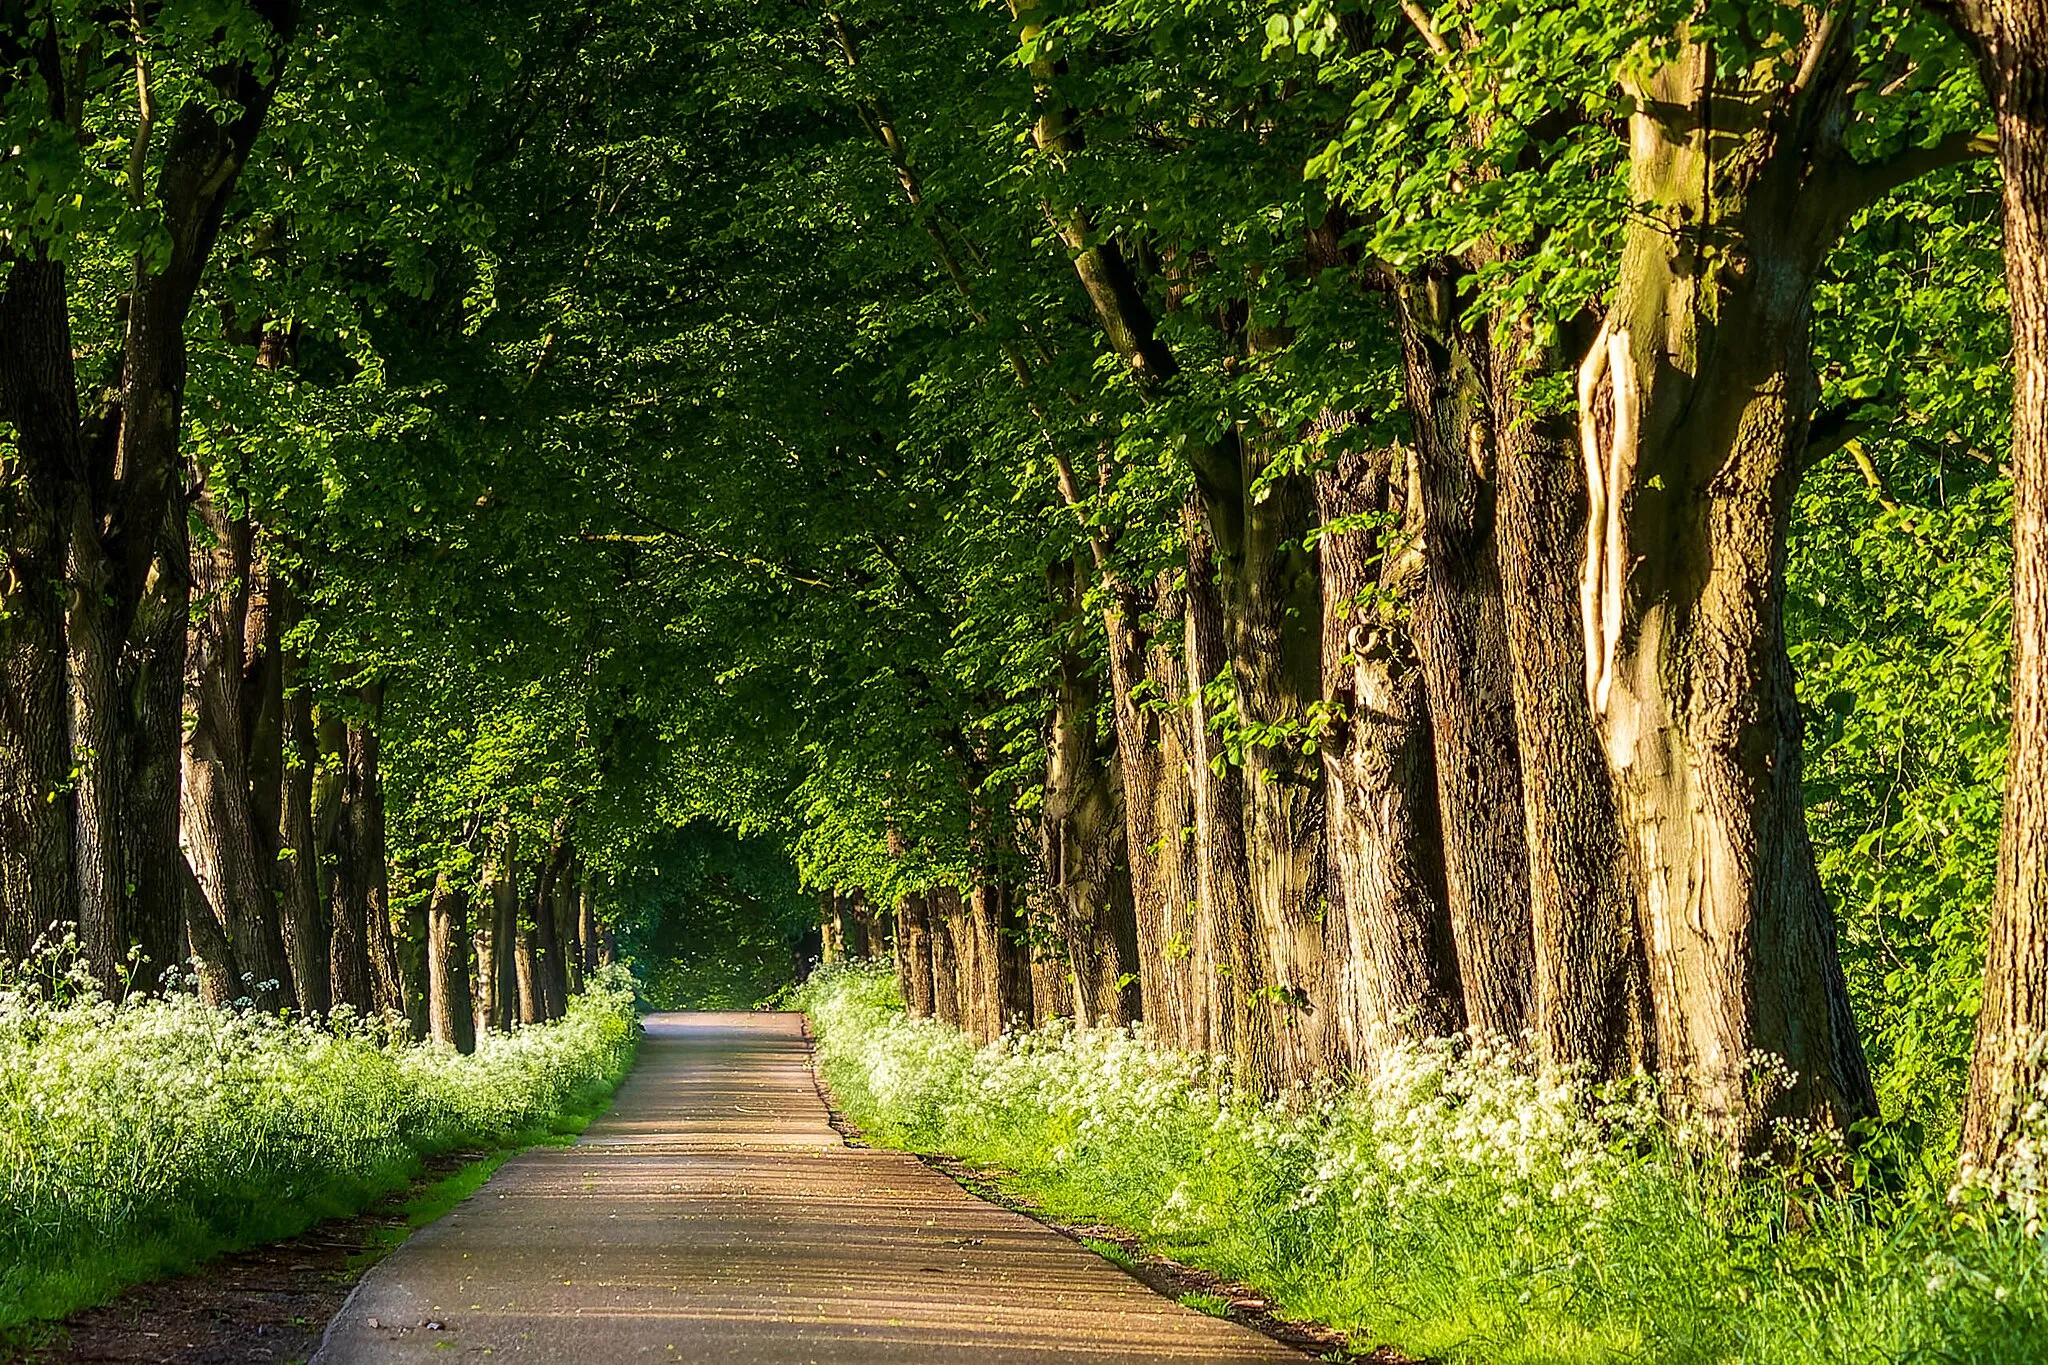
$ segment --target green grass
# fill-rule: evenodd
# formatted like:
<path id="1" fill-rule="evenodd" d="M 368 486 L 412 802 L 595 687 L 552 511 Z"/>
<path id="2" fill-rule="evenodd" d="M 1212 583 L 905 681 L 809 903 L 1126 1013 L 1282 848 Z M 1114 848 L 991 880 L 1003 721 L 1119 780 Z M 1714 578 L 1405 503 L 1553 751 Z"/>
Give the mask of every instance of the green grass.
<path id="1" fill-rule="evenodd" d="M 1083 1236 L 1079 1239 L 1082 1244 L 1099 1256 L 1127 1271 L 1135 1272 L 1138 1267 L 1135 1259 L 1122 1247 L 1115 1243 L 1096 1238 Z"/>
<path id="2" fill-rule="evenodd" d="M 1212 1317 L 1228 1319 L 1233 1315 L 1230 1301 L 1218 1295 L 1202 1292 L 1190 1292 L 1180 1296 L 1178 1303 Z"/>
<path id="3" fill-rule="evenodd" d="M 826 1077 L 848 1115 L 876 1144 L 951 1156 L 1001 1174 L 999 1185 L 1060 1221 L 1121 1226 L 1163 1255 L 1256 1287 L 1276 1311 L 1429 1359 L 1485 1365 L 1634 1362 L 1677 1365 L 1862 1365 L 1866 1362 L 2014 1365 L 2048 1360 L 2048 1240 L 1982 1192 L 1952 1192 L 1940 1149 L 1898 1149 L 1864 1187 L 1821 1184 L 1794 1168 L 1737 1179 L 1722 1160 L 1664 1137 L 1651 1094 L 1611 1093 L 1596 1123 L 1586 1108 L 1603 1098 L 1534 1071 L 1508 1049 L 1416 1048 L 1353 1087 L 1275 1107 L 1233 1096 L 1208 1062 L 1151 1049 L 1117 1031 L 1050 1031 L 979 1050 L 954 1029 L 904 1018 L 886 975 L 855 969 L 820 974 L 804 991 Z"/>
<path id="4" fill-rule="evenodd" d="M 414 1184 L 428 1156 L 478 1148 L 490 1155 L 413 1196 L 421 1219 L 480 1184 L 497 1162 L 534 1142 L 572 1139 L 604 1107 L 638 1044 L 630 981 L 618 970 L 577 998 L 567 1020 L 488 1038 L 473 1057 L 391 1039 L 345 1022 L 331 1027 L 207 1009 L 188 999 L 124 1005 L 9 998 L 0 1014 L 0 1334 L 99 1302 L 124 1284 L 171 1275 L 222 1253 L 295 1235 L 325 1219 L 356 1213 Z"/>

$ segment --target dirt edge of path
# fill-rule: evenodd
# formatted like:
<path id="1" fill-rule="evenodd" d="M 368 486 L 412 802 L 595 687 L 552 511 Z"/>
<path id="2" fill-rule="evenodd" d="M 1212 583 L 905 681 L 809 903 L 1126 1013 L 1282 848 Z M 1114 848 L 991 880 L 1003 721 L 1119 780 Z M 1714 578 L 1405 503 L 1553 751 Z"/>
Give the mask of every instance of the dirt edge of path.
<path id="1" fill-rule="evenodd" d="M 310 1359 L 329 1323 L 364 1272 L 403 1242 L 416 1223 L 410 1207 L 477 1162 L 502 1162 L 510 1151 L 459 1151 L 428 1158 L 414 1181 L 358 1213 L 326 1220 L 296 1236 L 221 1255 L 179 1274 L 126 1286 L 104 1303 L 77 1311 L 0 1347 L 0 1362 L 23 1365 L 278 1365 Z"/>
<path id="2" fill-rule="evenodd" d="M 1312 1358 L 1344 1365 L 1424 1365 L 1388 1347 L 1357 1348 L 1346 1333 L 1326 1325 L 1283 1317 L 1275 1313 L 1257 1289 L 1152 1252 L 1129 1230 L 1104 1224 L 1065 1222 L 1001 1186 L 1002 1172 L 976 1166 L 952 1156 L 910 1153 L 926 1166 L 946 1176 L 974 1197 L 1024 1216 L 1084 1246 L 1161 1296 L 1179 1303 L 1194 1295 L 1228 1303 L 1228 1313 L 1217 1313 Z M 807 1016 L 802 1020 L 812 1079 L 832 1126 L 851 1147 L 874 1147 L 840 1106 L 818 1064 L 816 1039 Z M 1119 1253 L 1115 1256 L 1103 1255 L 1097 1244 L 1107 1244 Z"/>

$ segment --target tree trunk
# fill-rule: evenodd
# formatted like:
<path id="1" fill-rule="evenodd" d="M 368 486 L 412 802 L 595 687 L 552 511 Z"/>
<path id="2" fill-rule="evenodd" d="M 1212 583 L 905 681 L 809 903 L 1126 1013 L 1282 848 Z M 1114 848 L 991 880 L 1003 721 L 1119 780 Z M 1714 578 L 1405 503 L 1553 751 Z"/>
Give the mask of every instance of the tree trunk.
<path id="1" fill-rule="evenodd" d="M 531 924 L 522 922 L 513 939 L 513 960 L 519 1023 L 525 1027 L 547 1022 L 545 990 L 537 957 L 536 932 Z"/>
<path id="2" fill-rule="evenodd" d="M 1584 643 L 1578 620 L 1577 577 L 1585 543 L 1585 473 L 1557 419 L 1533 411 L 1524 397 L 1537 372 L 1533 339 L 1519 330 L 1498 335 L 1493 350 L 1493 430 L 1498 434 L 1500 494 L 1498 531 L 1530 865 L 1535 1037 L 1544 1058 L 1599 1079 L 1619 1078 L 1655 1065 L 1647 963 L 1640 923 L 1636 873 L 1618 816 L 1614 789 L 1586 695 Z"/>
<path id="3" fill-rule="evenodd" d="M 555 913 L 562 964 L 568 996 L 581 994 L 584 988 L 583 950 L 581 945 L 580 890 L 583 875 L 580 858 L 572 860 L 565 874 L 558 880 L 555 891 Z"/>
<path id="4" fill-rule="evenodd" d="M 188 959 L 194 964 L 198 994 L 203 1002 L 215 1008 L 227 1006 L 239 996 L 241 975 L 230 944 L 191 867 L 181 856 L 181 887 Z"/>
<path id="5" fill-rule="evenodd" d="M 0 297 L 0 414 L 14 428 L 15 448 L 4 515 L 5 574 L 0 576 L 0 959 L 20 961 L 38 936 L 75 918 L 75 884 L 72 857 L 72 803 L 62 795 L 68 788 L 66 660 L 64 639 L 65 483 L 81 459 L 65 271 L 62 262 L 20 258 L 0 246 L 0 263 L 8 267 Z"/>
<path id="6" fill-rule="evenodd" d="M 838 893 L 831 889 L 818 892 L 818 918 L 821 938 L 820 965 L 832 965 L 846 960 L 847 954 Z"/>
<path id="7" fill-rule="evenodd" d="M 2004 190 L 2005 261 L 2011 305 L 2015 378 L 2011 466 L 2014 472 L 2014 614 L 2013 711 L 1997 884 L 1962 1144 L 1965 1162 L 1990 1167 L 2006 1160 L 2028 1107 L 2044 1098 L 2048 1037 L 2048 13 L 2031 0 L 1981 0 L 1960 6 L 1973 28 L 1984 79 L 1996 107 Z"/>
<path id="8" fill-rule="evenodd" d="M 121 670 L 122 690 L 130 708 L 129 724 L 135 741 L 129 749 L 124 795 L 123 861 L 132 887 L 129 928 L 143 955 L 136 985 L 152 989 L 166 970 L 177 969 L 185 936 L 185 861 L 180 845 L 185 679 L 190 611 L 190 583 L 184 521 L 167 519 L 161 531 L 160 549 Z"/>
<path id="9" fill-rule="evenodd" d="M 1219 1051 L 1228 1051 L 1238 1083 L 1263 1093 L 1277 1090 L 1285 1081 L 1275 1035 L 1282 1016 L 1268 989 L 1268 957 L 1261 940 L 1259 919 L 1252 902 L 1247 871 L 1242 770 L 1229 763 L 1213 724 L 1209 688 L 1226 668 L 1224 610 L 1215 575 L 1213 546 L 1197 504 L 1190 502 L 1184 513 L 1187 553 L 1185 641 L 1191 751 L 1187 768 L 1192 776 L 1197 895 L 1202 917 L 1214 938 L 1216 996 L 1213 1021 Z"/>
<path id="10" fill-rule="evenodd" d="M 392 928 L 379 738 L 376 728 L 382 711 L 383 685 L 374 681 L 356 689 L 361 715 L 348 724 L 343 818 L 349 829 L 347 846 L 355 864 L 350 885 L 362 902 L 358 913 L 363 926 L 375 1008 L 411 1018 L 412 1010 Z"/>
<path id="11" fill-rule="evenodd" d="M 540 973 L 537 986 L 540 1007 L 546 1019 L 559 1019 L 566 1013 L 567 977 L 558 930 L 557 909 L 557 886 L 569 873 L 573 851 L 567 839 L 566 821 L 558 821 L 547 855 L 537 872 L 530 909 L 533 928 L 535 965 Z"/>
<path id="12" fill-rule="evenodd" d="M 984 1041 L 993 1041 L 1009 1029 L 1030 1027 L 1033 1021 L 1031 964 L 1020 898 L 1015 887 L 986 876 L 973 889 L 970 909 L 980 935 L 985 939 L 991 961 L 992 1007 Z"/>
<path id="13" fill-rule="evenodd" d="M 1455 312 L 1459 283 L 1439 273 L 1404 280 L 1400 295 L 1408 400 L 1417 438 L 1424 566 L 1413 605 L 1413 636 L 1429 698 L 1449 913 L 1456 941 L 1466 1021 L 1479 1034 L 1517 1038 L 1532 1021 L 1533 957 L 1527 842 L 1506 621 L 1495 539 L 1497 493 L 1483 341 L 1463 327 Z"/>
<path id="14" fill-rule="evenodd" d="M 336 714 L 323 713 L 317 731 L 324 764 L 317 778 L 316 829 L 322 848 L 321 862 L 325 868 L 332 934 L 330 942 L 330 975 L 335 1006 L 346 1005 L 361 1015 L 374 1015 L 379 1008 L 369 954 L 367 912 L 369 893 L 365 881 L 365 857 L 357 845 L 362 837 L 357 816 L 350 809 L 353 780 L 349 726 Z"/>
<path id="15" fill-rule="evenodd" d="M 1042 822 L 1043 860 L 1058 909 L 1074 986 L 1076 1019 L 1082 1026 L 1124 1025 L 1137 1016 L 1137 932 L 1126 844 L 1126 826 L 1114 756 L 1096 730 L 1099 689 L 1071 634 L 1078 626 L 1078 582 L 1071 565 L 1062 561 L 1050 568 L 1051 592 L 1071 635 L 1058 661 L 1048 739 Z"/>
<path id="16" fill-rule="evenodd" d="M 277 872 L 281 923 L 295 987 L 303 1011 L 322 1015 L 330 1009 L 334 1000 L 329 956 L 333 931 L 327 900 L 323 895 L 319 841 L 316 835 L 313 794 L 320 752 L 303 660 L 280 648 L 282 745 L 277 838 L 280 851 Z M 280 578 L 272 617 L 279 622 L 279 636 L 294 621 L 296 612 Z"/>
<path id="17" fill-rule="evenodd" d="M 897 933 L 899 981 L 907 1013 L 913 1018 L 933 1017 L 935 1010 L 935 968 L 933 947 L 931 942 L 933 929 L 928 897 L 923 893 L 909 893 L 902 898 L 897 911 Z"/>
<path id="18" fill-rule="evenodd" d="M 595 911 L 596 902 L 587 870 L 577 887 L 577 908 L 579 919 L 578 937 L 582 952 L 582 960 L 586 978 L 600 969 L 602 944 Z"/>
<path id="19" fill-rule="evenodd" d="M 482 884 L 488 888 L 491 910 L 478 936 L 477 965 L 480 1027 L 504 1031 L 518 1022 L 517 1004 L 518 994 L 513 960 L 517 931 L 518 903 L 516 855 L 516 834 L 508 822 L 501 820 L 493 837 L 491 862 Z"/>
<path id="20" fill-rule="evenodd" d="M 1150 779 L 1153 895 L 1159 902 L 1163 940 L 1156 963 L 1148 958 L 1140 966 L 1160 980 L 1165 1023 L 1154 1017 L 1149 997 L 1145 1005 L 1147 1034 L 1178 1048 L 1204 1054 L 1222 1049 L 1227 1030 L 1216 1025 L 1222 1002 L 1216 952 L 1217 935 L 1199 891 L 1200 863 L 1195 836 L 1195 765 L 1187 674 L 1185 587 L 1180 574 L 1169 569 L 1155 579 L 1152 602 L 1156 624 L 1147 643 L 1143 669 L 1156 699 L 1147 710 L 1156 731 L 1157 759 Z"/>
<path id="21" fill-rule="evenodd" d="M 431 1040 L 466 1054 L 475 1050 L 476 1038 L 470 998 L 469 895 L 456 886 L 445 871 L 437 874 L 427 911 L 427 965 L 428 1029 Z"/>
<path id="22" fill-rule="evenodd" d="M 1170 900 L 1181 850 L 1179 838 L 1161 838 L 1163 754 L 1161 720 L 1142 690 L 1151 653 L 1137 594 L 1119 580 L 1107 584 L 1110 600 L 1103 612 L 1115 730 L 1115 749 L 1123 797 L 1124 841 L 1132 906 L 1134 955 L 1126 970 L 1136 975 L 1140 1013 L 1150 1036 L 1171 1047 L 1185 1046 L 1184 1010 L 1178 1006 L 1186 991 L 1186 955 L 1172 952 L 1173 922 L 1180 907 Z"/>
<path id="23" fill-rule="evenodd" d="M 1581 419 L 1589 488 L 1588 540 L 1581 599 L 1590 694 L 1640 877 L 1659 1065 L 1676 1082 L 1673 1097 L 1737 1152 L 1766 1146 L 1779 1117 L 1843 1128 L 1875 1109 L 1871 1080 L 1850 1012 L 1831 911 L 1819 881 L 1803 815 L 1801 721 L 1782 617 L 1786 532 L 1816 392 L 1809 343 L 1811 284 L 1846 209 L 1817 177 L 1845 164 L 1829 102 L 1848 100 L 1854 65 L 1839 45 L 1819 58 L 1801 108 L 1707 140 L 1707 110 L 1751 95 L 1723 88 L 1712 53 L 1695 43 L 1646 76 L 1631 127 L 1633 202 L 1662 204 L 1698 229 L 1675 237 L 1661 221 L 1631 223 L 1609 312 L 1580 374 Z M 1758 1081 L 1757 1056 L 1774 1055 L 1797 1076 L 1791 1085 Z M 1698 242 L 1726 238 L 1740 251 L 1701 252 Z"/>
<path id="24" fill-rule="evenodd" d="M 1284 738 L 1242 743 L 1244 830 L 1249 888 L 1267 958 L 1267 984 L 1275 1009 L 1276 1058 L 1284 1081 L 1304 1079 L 1327 1070 L 1335 1055 L 1336 983 L 1324 950 L 1326 805 L 1321 762 L 1305 751 L 1301 733 L 1321 692 L 1320 586 L 1306 537 L 1316 523 L 1312 487 L 1307 477 L 1288 474 L 1272 481 L 1261 499 L 1251 495 L 1275 433 L 1261 431 L 1241 443 L 1242 463 L 1238 487 L 1206 497 L 1230 652 L 1229 662 L 1239 726 L 1278 727 Z"/>
<path id="25" fill-rule="evenodd" d="M 941 885 L 933 888 L 928 897 L 928 937 L 930 946 L 931 1010 L 933 1017 L 956 1028 L 963 1027 L 963 1018 L 956 930 L 961 917 L 959 894 L 951 887 Z"/>
<path id="26" fill-rule="evenodd" d="M 1344 451 L 1318 479 L 1319 510 L 1325 525 L 1356 517 L 1375 517 L 1379 525 L 1324 535 L 1317 542 L 1323 590 L 1325 694 L 1342 719 L 1321 748 L 1328 794 L 1332 922 L 1342 924 L 1349 1050 L 1358 1063 L 1370 1065 L 1389 1041 L 1449 1035 L 1465 1025 L 1456 951 L 1447 905 L 1432 742 L 1422 673 L 1400 607 L 1412 594 L 1419 558 L 1414 546 L 1416 508 L 1406 493 L 1411 461 L 1399 450 Z"/>
<path id="27" fill-rule="evenodd" d="M 218 489 L 201 498 L 199 513 L 215 543 L 193 548 L 194 585 L 205 610 L 193 629 L 189 709 L 194 719 L 185 740 L 183 840 L 193 870 L 209 901 L 228 923 L 249 996 L 265 1011 L 296 1003 L 279 923 L 268 838 L 260 831 L 251 795 L 250 726 L 244 712 L 245 660 L 250 651 L 251 586 L 256 573 L 253 526 L 221 504 Z"/>

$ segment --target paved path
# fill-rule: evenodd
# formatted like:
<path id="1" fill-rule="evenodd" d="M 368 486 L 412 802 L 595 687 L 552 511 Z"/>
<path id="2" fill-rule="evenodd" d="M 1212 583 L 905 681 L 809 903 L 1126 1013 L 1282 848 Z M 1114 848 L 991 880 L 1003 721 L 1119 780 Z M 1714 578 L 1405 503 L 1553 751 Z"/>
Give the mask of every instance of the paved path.
<path id="1" fill-rule="evenodd" d="M 371 1270 L 332 1324 L 314 1365 L 481 1360 L 613 1365 L 667 1359 L 701 1365 L 789 1365 L 800 1362 L 1296 1362 L 1304 1358 L 1245 1328 L 1170 1303 L 1064 1236 L 971 1196 L 910 1156 L 843 1146 L 814 1087 L 798 1015 L 784 1014 L 651 1015 L 637 1065 L 609 1110 L 574 1147 L 536 1150 L 509 1162 L 477 1193 Z"/>

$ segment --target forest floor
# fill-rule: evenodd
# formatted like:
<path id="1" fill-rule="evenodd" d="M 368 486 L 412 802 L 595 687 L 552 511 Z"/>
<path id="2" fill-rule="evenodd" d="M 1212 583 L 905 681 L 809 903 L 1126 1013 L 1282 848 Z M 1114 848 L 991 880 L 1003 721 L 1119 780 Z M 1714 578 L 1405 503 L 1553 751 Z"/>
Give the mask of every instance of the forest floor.
<path id="1" fill-rule="evenodd" d="M 368 1273 L 331 1324 L 317 1365 L 498 1358 L 532 1361 L 688 1360 L 706 1365 L 797 1362 L 1288 1362 L 1304 1356 L 1255 1331 L 1164 1298 L 1078 1242 L 1017 1212 L 987 1203 L 911 1156 L 845 1145 L 813 1080 L 800 1015 L 699 1014 L 650 1016 L 637 1064 L 606 1113 L 573 1148 L 536 1151 L 508 1162 L 478 1194 L 420 1232 Z"/>

